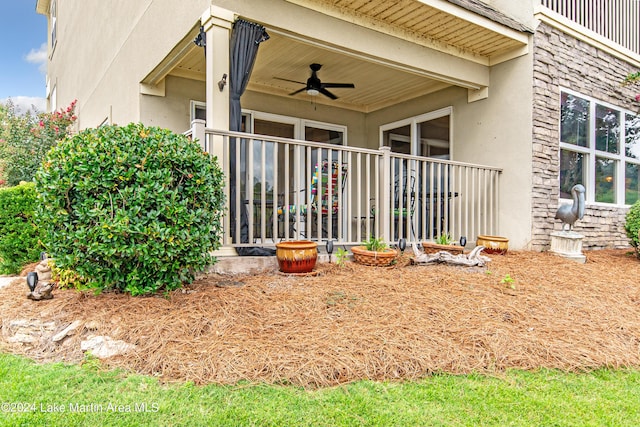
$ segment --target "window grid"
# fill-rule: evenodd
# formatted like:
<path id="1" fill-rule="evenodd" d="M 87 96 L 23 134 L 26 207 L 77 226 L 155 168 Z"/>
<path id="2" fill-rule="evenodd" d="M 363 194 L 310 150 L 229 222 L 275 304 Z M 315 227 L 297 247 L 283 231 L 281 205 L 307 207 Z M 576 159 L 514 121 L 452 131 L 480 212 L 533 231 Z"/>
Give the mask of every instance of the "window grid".
<path id="1" fill-rule="evenodd" d="M 579 145 L 579 138 L 573 143 L 563 141 L 563 116 L 560 120 L 560 159 L 569 159 L 568 153 L 578 153 L 582 155 L 583 183 L 587 190 L 587 201 L 592 203 L 621 206 L 631 204 L 640 198 L 640 192 L 638 186 L 639 176 L 631 176 L 631 170 L 640 171 L 640 130 L 637 125 L 638 119 L 635 113 L 606 103 L 570 90 L 561 89 L 562 97 L 566 96 L 576 97 L 588 102 L 588 134 L 586 146 Z M 597 110 L 602 113 L 603 109 L 617 115 L 617 125 L 610 129 L 606 125 L 612 116 L 605 115 L 600 121 L 603 125 L 598 129 Z M 638 145 L 638 153 L 636 157 L 626 156 L 629 142 Z M 609 140 L 606 135 L 607 131 L 617 133 L 617 141 L 612 140 L 614 145 L 609 145 Z M 630 133 L 626 122 L 635 119 L 634 126 Z M 635 188 L 628 188 L 628 183 L 635 183 Z M 606 140 L 603 146 L 602 137 Z M 561 162 L 561 176 L 563 171 Z M 563 192 L 561 187 L 561 199 Z M 563 158 L 562 152 L 566 153 Z"/>

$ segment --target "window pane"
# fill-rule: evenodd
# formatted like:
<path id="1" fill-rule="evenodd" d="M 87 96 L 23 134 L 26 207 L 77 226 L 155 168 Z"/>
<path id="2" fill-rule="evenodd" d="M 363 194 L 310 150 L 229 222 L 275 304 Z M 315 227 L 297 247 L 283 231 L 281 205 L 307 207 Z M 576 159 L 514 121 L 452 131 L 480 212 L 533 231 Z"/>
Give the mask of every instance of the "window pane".
<path id="1" fill-rule="evenodd" d="M 640 173 L 640 166 L 636 164 L 626 163 L 625 180 L 625 203 L 630 205 L 635 203 L 640 197 L 640 181 L 639 177 Z"/>
<path id="2" fill-rule="evenodd" d="M 566 150 L 561 150 L 560 175 L 560 198 L 571 198 L 571 188 L 577 184 L 583 184 L 586 188 L 584 176 L 584 160 L 585 156 L 581 153 L 574 152 Z"/>
<path id="3" fill-rule="evenodd" d="M 386 131 L 383 132 L 383 145 L 391 147 L 391 151 L 393 152 L 405 154 L 411 154 L 411 129 L 410 125 L 404 126 Z"/>
<path id="4" fill-rule="evenodd" d="M 418 154 L 423 156 L 432 157 L 448 160 L 450 159 L 450 143 L 449 139 L 450 131 L 450 116 L 446 115 L 438 118 L 419 123 L 418 126 L 418 139 L 419 143 Z"/>
<path id="5" fill-rule="evenodd" d="M 620 116 L 620 112 L 600 105 L 596 105 L 596 120 L 595 124 L 596 130 L 596 150 L 605 151 L 611 153 L 618 153 L 619 148 Z"/>
<path id="6" fill-rule="evenodd" d="M 595 195 L 595 202 L 612 203 L 616 203 L 615 192 L 616 170 L 614 160 L 596 157 L 596 172 Z"/>
<path id="7" fill-rule="evenodd" d="M 640 116 L 638 115 L 626 114 L 625 121 L 625 133 L 626 137 L 625 142 L 625 148 L 626 156 L 638 159 L 640 159 Z"/>
<path id="8" fill-rule="evenodd" d="M 584 99 L 565 93 L 561 93 L 561 142 L 587 147 L 588 143 L 589 113 L 590 102 Z"/>

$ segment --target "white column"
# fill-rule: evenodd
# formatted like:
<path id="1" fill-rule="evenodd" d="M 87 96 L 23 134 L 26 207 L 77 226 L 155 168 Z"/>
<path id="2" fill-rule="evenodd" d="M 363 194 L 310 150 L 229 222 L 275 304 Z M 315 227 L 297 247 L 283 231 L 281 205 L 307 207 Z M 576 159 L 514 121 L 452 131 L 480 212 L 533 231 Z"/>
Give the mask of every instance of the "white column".
<path id="1" fill-rule="evenodd" d="M 207 127 L 219 130 L 229 130 L 229 87 L 227 83 L 221 91 L 218 84 L 226 74 L 228 82 L 229 70 L 229 55 L 230 35 L 234 18 L 233 12 L 212 5 L 202 16 L 201 21 L 206 33 L 206 117 Z M 220 150 L 219 157 L 221 158 L 222 150 Z"/>
<path id="2" fill-rule="evenodd" d="M 392 242 L 390 218 L 393 207 L 390 199 L 391 183 L 391 151 L 390 147 L 384 146 L 378 149 L 382 152 L 380 172 L 381 175 L 380 180 L 381 189 L 380 194 L 380 211 L 379 215 L 380 221 L 380 230 L 381 236 L 376 237 L 381 238 L 386 242 Z"/>
<path id="3" fill-rule="evenodd" d="M 226 76 L 226 81 L 229 81 L 229 51 L 231 31 L 235 16 L 233 12 L 216 6 L 212 6 L 201 16 L 201 22 L 206 34 L 206 128 L 229 131 L 229 86 L 227 83 L 221 90 L 218 84 Z M 210 154 L 216 157 L 225 174 L 228 175 L 228 170 L 223 154 L 223 137 L 215 136 L 208 141 Z M 224 232 L 225 237 L 221 248 L 213 254 L 217 256 L 237 256 L 236 250 L 224 244 L 230 242 L 230 231 L 226 226 Z"/>

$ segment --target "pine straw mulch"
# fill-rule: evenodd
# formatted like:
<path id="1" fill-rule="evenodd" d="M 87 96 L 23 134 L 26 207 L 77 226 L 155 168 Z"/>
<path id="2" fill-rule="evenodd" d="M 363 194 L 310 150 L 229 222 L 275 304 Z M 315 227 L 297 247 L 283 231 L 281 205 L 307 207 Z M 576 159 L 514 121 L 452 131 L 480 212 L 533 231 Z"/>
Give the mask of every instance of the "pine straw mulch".
<path id="1" fill-rule="evenodd" d="M 290 277 L 273 271 L 251 276 L 205 276 L 183 290 L 174 291 L 167 297 L 133 297 L 110 293 L 99 295 L 56 289 L 54 300 L 35 302 L 25 299 L 26 284 L 21 279 L 0 291 L 0 314 L 3 325 L 13 319 L 55 320 L 59 331 L 77 318 L 90 325 L 57 345 L 47 341 L 32 347 L 4 343 L 4 350 L 24 354 L 37 360 L 81 362 L 80 340 L 92 335 L 105 335 L 137 345 L 133 352 L 105 360 L 105 364 L 170 380 L 189 380 L 198 383 L 234 383 L 243 380 L 271 383 L 287 383 L 308 387 L 329 386 L 361 379 L 387 380 L 420 378 L 434 372 L 465 373 L 475 372 L 497 374 L 509 368 L 532 369 L 544 367 L 578 372 L 600 367 L 640 367 L 640 262 L 623 249 L 587 252 L 588 262 L 581 265 L 548 253 L 510 252 L 505 256 L 493 256 L 487 269 L 409 265 L 405 257 L 393 268 L 366 267 L 349 262 L 342 269 L 334 264 L 319 264 L 316 277 Z M 245 282 L 242 287 L 217 287 L 237 282 Z"/>

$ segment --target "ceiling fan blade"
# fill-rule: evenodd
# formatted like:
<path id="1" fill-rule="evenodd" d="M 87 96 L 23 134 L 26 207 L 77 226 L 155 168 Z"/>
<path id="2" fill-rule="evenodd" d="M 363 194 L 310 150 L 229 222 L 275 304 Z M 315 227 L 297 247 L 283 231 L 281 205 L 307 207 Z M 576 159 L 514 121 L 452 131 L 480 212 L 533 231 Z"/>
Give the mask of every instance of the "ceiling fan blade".
<path id="1" fill-rule="evenodd" d="M 319 89 L 319 92 L 328 97 L 334 100 L 338 98 L 338 97 L 323 87 Z"/>
<path id="2" fill-rule="evenodd" d="M 323 83 L 320 85 L 324 88 L 355 88 L 355 85 L 352 83 Z"/>
<path id="3" fill-rule="evenodd" d="M 306 83 L 304 82 L 297 81 L 289 79 L 284 78 L 274 77 L 274 79 L 295 83 L 303 85 L 306 85 Z"/>
<path id="4" fill-rule="evenodd" d="M 289 94 L 289 96 L 292 96 L 307 90 L 307 88 L 305 87 L 302 88 Z"/>

